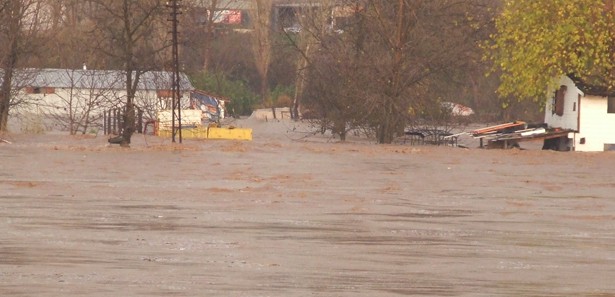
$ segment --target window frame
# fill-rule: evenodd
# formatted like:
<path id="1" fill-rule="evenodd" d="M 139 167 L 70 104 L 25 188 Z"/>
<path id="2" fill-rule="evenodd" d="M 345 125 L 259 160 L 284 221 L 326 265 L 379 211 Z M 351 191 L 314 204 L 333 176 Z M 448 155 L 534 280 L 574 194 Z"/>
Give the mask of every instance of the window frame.
<path id="1" fill-rule="evenodd" d="M 607 113 L 610 114 L 615 114 L 615 95 L 610 95 L 612 96 L 607 96 Z"/>
<path id="2" fill-rule="evenodd" d="M 559 89 L 555 92 L 555 94 L 552 113 L 555 114 L 559 116 L 563 116 L 564 115 L 565 103 L 565 98 L 567 90 L 567 86 L 563 85 L 561 85 Z"/>

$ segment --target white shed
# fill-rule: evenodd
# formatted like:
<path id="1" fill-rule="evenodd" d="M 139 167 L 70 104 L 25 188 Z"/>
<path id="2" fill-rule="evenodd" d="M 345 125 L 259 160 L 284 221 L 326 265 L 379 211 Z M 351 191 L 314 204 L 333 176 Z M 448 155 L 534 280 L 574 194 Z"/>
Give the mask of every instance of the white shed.
<path id="1" fill-rule="evenodd" d="M 588 85 L 571 76 L 562 76 L 558 82 L 559 87 L 550 94 L 545 109 L 545 123 L 550 127 L 555 128 L 570 129 L 575 131 L 569 134 L 571 149 L 575 151 L 600 151 L 615 150 L 615 94 L 609 94 L 606 88 Z"/>

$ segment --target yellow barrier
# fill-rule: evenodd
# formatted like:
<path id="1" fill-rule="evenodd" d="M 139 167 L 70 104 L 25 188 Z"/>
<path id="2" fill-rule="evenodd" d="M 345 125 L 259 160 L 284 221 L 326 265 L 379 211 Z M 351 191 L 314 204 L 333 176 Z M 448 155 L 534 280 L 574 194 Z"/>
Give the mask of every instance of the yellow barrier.
<path id="1" fill-rule="evenodd" d="M 207 139 L 223 139 L 244 140 L 252 140 L 252 129 L 244 128 L 222 128 L 212 127 L 208 129 Z"/>
<path id="2" fill-rule="evenodd" d="M 225 128 L 209 127 L 211 128 L 203 127 L 197 127 L 195 128 L 182 128 L 182 138 L 187 139 L 216 139 L 239 140 L 252 140 L 252 129 L 246 128 Z M 172 130 L 158 130 L 158 136 L 163 137 L 172 137 Z"/>

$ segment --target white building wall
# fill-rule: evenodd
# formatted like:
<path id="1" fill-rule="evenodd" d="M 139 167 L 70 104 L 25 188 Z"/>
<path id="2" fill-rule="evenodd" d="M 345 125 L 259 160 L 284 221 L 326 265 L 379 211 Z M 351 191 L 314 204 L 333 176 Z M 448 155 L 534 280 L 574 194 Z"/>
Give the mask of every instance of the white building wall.
<path id="1" fill-rule="evenodd" d="M 22 96 L 26 96 L 28 104 L 39 112 L 46 113 L 60 113 L 63 111 L 68 112 L 68 109 L 72 107 L 74 110 L 87 107 L 85 106 L 95 98 L 91 97 L 90 90 L 60 88 L 55 88 L 54 93 L 48 94 L 22 94 Z M 104 110 L 113 104 L 119 97 L 114 97 L 122 95 L 111 91 L 107 91 L 103 95 L 95 99 L 97 104 L 92 103 L 92 110 L 95 111 L 98 109 Z"/>
<path id="2" fill-rule="evenodd" d="M 65 110 L 72 104 L 73 107 L 84 106 L 90 98 L 90 90 L 74 89 L 73 90 L 56 88 L 54 94 L 26 94 L 22 92 L 20 95 L 28 104 L 27 112 L 45 112 L 50 113 Z M 141 90 L 136 93 L 134 104 L 143 109 L 151 109 L 153 114 L 160 110 L 169 109 L 170 107 L 166 106 L 165 101 L 158 98 L 156 90 Z M 101 96 L 104 97 L 97 105 L 98 109 L 108 109 L 114 106 L 123 106 L 125 102 L 126 94 L 125 90 L 108 90 Z M 186 108 L 189 104 L 189 98 L 186 94 L 182 94 L 181 103 L 182 107 Z M 72 91 L 72 103 L 68 103 L 71 98 Z M 100 90 L 94 90 L 94 92 L 100 93 Z"/>
<path id="3" fill-rule="evenodd" d="M 21 90 L 19 94 L 20 100 L 27 103 L 14 110 L 12 116 L 13 126 L 21 127 L 25 125 L 17 120 L 20 118 L 37 119 L 45 130 L 54 130 L 58 129 L 63 130 L 58 126 L 57 117 L 63 117 L 67 118 L 72 104 L 73 113 L 79 115 L 84 113 L 88 101 L 92 99 L 90 92 L 95 92 L 98 97 L 98 104 L 92 107 L 90 113 L 90 118 L 95 119 L 93 124 L 102 125 L 103 112 L 115 107 L 124 105 L 126 96 L 126 90 L 75 89 L 65 88 L 55 88 L 54 93 L 44 94 L 30 94 L 25 92 L 25 90 Z M 166 106 L 165 101 L 170 101 L 158 98 L 157 90 L 138 90 L 135 99 L 135 104 L 144 111 L 144 117 L 150 119 L 155 119 L 156 114 L 159 110 L 170 109 L 170 107 Z M 181 100 L 181 105 L 185 108 L 189 106 L 189 93 L 183 92 Z M 70 102 L 72 94 L 72 102 Z"/>
<path id="4" fill-rule="evenodd" d="M 565 76 L 560 79 L 557 85 L 558 90 L 561 85 L 565 85 L 567 89 L 564 100 L 564 111 L 562 116 L 555 114 L 554 105 L 555 90 L 549 92 L 549 96 L 545 108 L 545 122 L 550 127 L 554 127 L 566 129 L 578 130 L 578 115 L 579 107 L 578 96 L 583 93 L 577 88 L 572 80 L 566 76 Z"/>
<path id="5" fill-rule="evenodd" d="M 103 112 L 116 104 L 122 94 L 116 90 L 95 90 L 71 88 L 53 88 L 53 93 L 27 93 L 25 89 L 20 90 L 18 95 L 20 100 L 25 103 L 18 106 L 20 107 L 12 111 L 13 126 L 24 132 L 23 126 L 33 126 L 30 122 L 34 122 L 44 131 L 67 131 L 70 120 L 70 113 L 75 121 L 81 123 L 88 123 L 88 129 L 103 126 Z M 21 118 L 29 119 L 27 123 L 19 120 Z"/>
<path id="6" fill-rule="evenodd" d="M 580 130 L 575 136 L 575 151 L 604 151 L 604 144 L 615 144 L 615 114 L 611 114 L 607 113 L 607 97 L 587 96 L 581 99 L 581 107 Z M 584 138 L 585 143 L 581 144 Z"/>

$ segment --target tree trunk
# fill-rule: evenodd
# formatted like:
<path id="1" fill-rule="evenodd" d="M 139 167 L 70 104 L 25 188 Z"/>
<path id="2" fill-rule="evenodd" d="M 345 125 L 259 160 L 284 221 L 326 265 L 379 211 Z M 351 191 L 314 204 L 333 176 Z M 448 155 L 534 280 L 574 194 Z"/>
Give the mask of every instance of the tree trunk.
<path id="1" fill-rule="evenodd" d="M 135 130 L 135 112 L 134 99 L 136 94 L 136 90 L 140 76 L 139 71 L 133 71 L 134 67 L 132 61 L 128 61 L 126 69 L 126 87 L 127 95 L 124 113 L 122 117 L 123 121 L 122 140 L 119 146 L 125 147 L 129 147 L 131 142 L 131 138 Z M 133 73 L 137 72 L 136 73 L 133 81 Z"/>
<path id="2" fill-rule="evenodd" d="M 268 98 L 268 73 L 271 57 L 271 20 L 272 0 L 252 0 L 253 9 L 252 12 L 254 16 L 253 22 L 252 43 L 252 48 L 255 60 L 256 67 L 261 80 L 261 95 L 264 104 Z M 274 119 L 276 119 L 275 105 L 271 102 L 271 106 Z"/>
<path id="3" fill-rule="evenodd" d="M 332 130 L 333 133 L 339 135 L 340 139 L 342 142 L 346 141 L 347 131 L 345 118 L 344 120 L 343 117 L 337 117 L 334 121 L 334 125 Z"/>
<path id="4" fill-rule="evenodd" d="M 17 42 L 15 39 L 11 44 L 10 53 L 3 64 L 4 70 L 4 74 L 2 83 L 0 87 L 0 132 L 4 132 L 8 130 L 8 121 L 11 97 L 13 74 L 17 61 L 18 54 L 17 53 Z"/>
<path id="5" fill-rule="evenodd" d="M 12 74 L 13 68 L 7 68 L 4 73 L 3 82 L 0 87 L 0 132 L 6 132 L 8 129 L 8 120 L 10 103 L 11 95 L 11 90 Z"/>
<path id="6" fill-rule="evenodd" d="M 131 142 L 131 138 L 135 131 L 135 110 L 132 98 L 127 100 L 123 117 L 123 122 L 122 141 L 119 146 L 125 147 L 129 147 Z"/>
<path id="7" fill-rule="evenodd" d="M 392 106 L 387 106 L 386 111 L 381 117 L 377 126 L 377 138 L 379 144 L 388 144 L 392 143 L 395 137 L 402 128 L 403 131 L 403 121 L 400 121 L 401 116 L 399 114 L 400 111 L 395 110 Z"/>
<path id="8" fill-rule="evenodd" d="M 403 125 L 403 117 L 401 113 L 405 113 L 405 110 L 398 110 L 394 102 L 400 102 L 401 98 L 400 93 L 402 76 L 401 65 L 403 64 L 404 54 L 403 48 L 406 39 L 406 35 L 404 31 L 405 17 L 404 11 L 405 5 L 404 0 L 399 0 L 397 15 L 397 25 L 395 42 L 394 46 L 393 63 L 393 67 L 389 85 L 386 94 L 383 111 L 377 130 L 378 143 L 383 144 L 388 144 L 392 143 L 396 133 L 398 132 L 400 125 Z"/>
<path id="9" fill-rule="evenodd" d="M 310 53 L 310 46 L 308 42 L 305 48 L 305 56 L 301 55 L 298 63 L 297 72 L 297 76 L 295 84 L 295 92 L 292 105 L 291 112 L 291 118 L 296 121 L 299 120 L 299 113 L 300 99 L 303 94 L 304 87 L 306 79 L 307 73 L 307 67 L 309 62 L 307 58 Z"/>
<path id="10" fill-rule="evenodd" d="M 90 124 L 90 109 L 88 106 L 88 110 L 85 113 L 84 118 L 85 116 L 84 121 L 82 134 L 86 134 Z"/>
<path id="11" fill-rule="evenodd" d="M 7 14 L 8 18 L 8 24 L 2 24 L 8 27 L 8 32 L 6 32 L 8 40 L 5 44 L 9 45 L 4 49 L 6 56 L 2 57 L 2 63 L 0 66 L 3 68 L 4 72 L 2 83 L 0 87 L 0 132 L 4 132 L 8 130 L 8 121 L 11 98 L 12 84 L 14 72 L 19 56 L 19 37 L 21 33 L 20 22 L 20 17 L 4 11 L 3 14 Z M 22 8 L 19 1 L 13 1 L 8 4 L 9 6 L 3 8 L 9 11 L 20 11 Z"/>
<path id="12" fill-rule="evenodd" d="M 265 74 L 262 77 L 263 79 L 261 83 L 261 95 L 264 101 L 266 102 L 269 98 L 268 86 L 267 81 L 268 76 L 269 75 Z M 276 107 L 275 104 L 271 98 L 270 103 L 271 101 L 271 107 L 273 119 L 277 119 L 276 111 Z"/>

